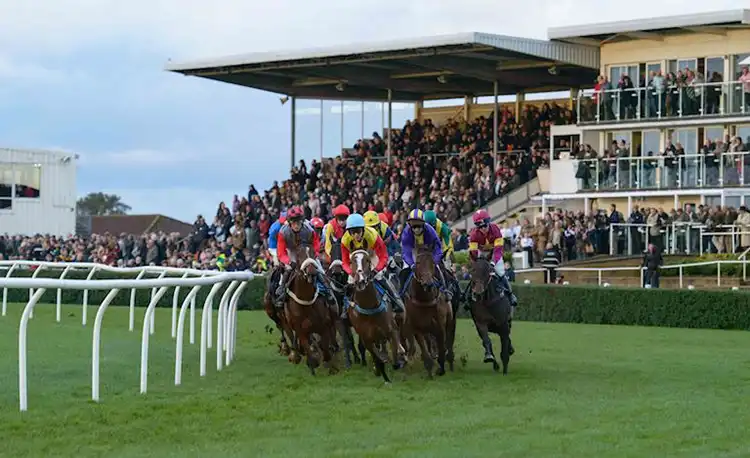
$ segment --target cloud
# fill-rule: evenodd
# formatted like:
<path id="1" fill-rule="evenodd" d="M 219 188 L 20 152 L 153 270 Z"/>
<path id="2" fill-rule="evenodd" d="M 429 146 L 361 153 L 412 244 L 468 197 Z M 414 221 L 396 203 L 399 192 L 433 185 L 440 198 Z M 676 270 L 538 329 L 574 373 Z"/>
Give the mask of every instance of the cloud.
<path id="1" fill-rule="evenodd" d="M 262 51 L 306 48 L 472 31 L 545 38 L 547 27 L 668 15 L 744 7 L 746 1 L 718 0 L 708 3 L 665 0 L 658 2 L 630 0 L 626 9 L 613 4 L 602 7 L 601 0 L 533 0 L 499 3 L 492 0 L 464 0 L 458 9 L 454 3 L 437 0 L 361 0 L 277 1 L 205 0 L 0 0 L 0 135 L 9 146 L 36 148 L 51 145 L 80 154 L 79 187 L 81 193 L 98 190 L 116 192 L 137 212 L 163 213 L 191 220 L 196 212 L 211 214 L 217 202 L 245 190 L 250 182 L 262 187 L 288 175 L 290 140 L 289 104 L 281 106 L 276 95 L 165 72 L 162 67 L 168 59 L 185 60 Z M 297 102 L 297 159 L 337 155 L 342 147 L 350 146 L 361 134 L 380 130 L 382 119 L 379 104 L 365 104 L 365 126 L 361 126 L 361 104 L 346 102 L 342 136 L 339 103 L 325 101 L 322 134 L 319 102 L 302 100 Z M 413 114 L 411 105 L 393 109 L 396 127 Z M 385 21 L 387 27 L 371 26 Z"/>

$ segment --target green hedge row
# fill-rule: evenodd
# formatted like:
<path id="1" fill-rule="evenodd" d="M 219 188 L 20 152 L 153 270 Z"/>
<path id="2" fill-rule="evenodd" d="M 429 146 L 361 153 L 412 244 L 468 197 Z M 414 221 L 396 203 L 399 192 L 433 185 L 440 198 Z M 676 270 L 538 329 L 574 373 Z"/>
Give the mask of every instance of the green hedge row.
<path id="1" fill-rule="evenodd" d="M 750 329 L 750 294 L 738 291 L 711 291 L 591 287 L 551 285 L 529 285 L 516 283 L 513 287 L 520 301 L 515 315 L 518 320 L 550 322 L 656 326 L 690 328 L 733 329 Z M 266 283 L 264 279 L 260 278 L 252 281 L 244 292 L 238 308 L 245 310 L 262 309 L 262 301 Z M 82 304 L 83 290 L 63 289 L 62 302 L 69 304 Z M 9 302 L 26 302 L 28 298 L 28 289 L 10 289 Z M 101 303 L 108 290 L 89 290 L 89 304 L 94 305 Z M 151 288 L 137 290 L 136 304 L 141 307 L 149 303 Z M 130 289 L 120 291 L 113 305 L 129 305 Z M 134 278 L 134 275 L 98 273 L 96 279 Z M 53 304 L 56 300 L 56 289 L 48 289 L 41 301 Z M 173 294 L 170 290 L 157 305 L 171 307 Z M 70 272 L 66 279 L 85 279 L 86 272 Z M 202 287 L 198 297 L 198 303 L 202 304 L 210 288 Z M 180 303 L 188 293 L 190 288 L 180 288 Z M 30 276 L 29 271 L 16 271 L 13 277 Z M 52 276 L 44 270 L 38 277 Z M 467 316 L 461 307 L 460 316 Z"/>
<path id="2" fill-rule="evenodd" d="M 520 302 L 515 315 L 517 319 L 531 321 L 653 326 L 689 328 L 734 329 L 750 330 L 750 294 L 738 291 L 673 290 L 659 289 L 587 287 L 570 286 L 515 285 L 515 289 Z"/>

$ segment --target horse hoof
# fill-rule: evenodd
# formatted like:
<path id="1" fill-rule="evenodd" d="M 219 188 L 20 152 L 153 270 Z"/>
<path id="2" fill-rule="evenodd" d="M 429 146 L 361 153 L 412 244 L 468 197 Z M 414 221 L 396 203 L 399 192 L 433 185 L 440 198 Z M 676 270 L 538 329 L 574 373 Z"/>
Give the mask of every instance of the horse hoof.
<path id="1" fill-rule="evenodd" d="M 496 363 L 494 356 L 490 355 L 485 355 L 483 362 L 486 363 Z"/>
<path id="2" fill-rule="evenodd" d="M 329 375 L 335 375 L 339 373 L 339 372 L 338 368 L 334 367 L 330 367 L 329 370 Z"/>
<path id="3" fill-rule="evenodd" d="M 493 365 L 493 369 L 495 372 L 499 371 L 500 367 L 498 363 L 497 365 L 496 361 Z"/>
<path id="4" fill-rule="evenodd" d="M 439 376 L 443 376 L 447 373 L 446 372 L 444 368 L 439 368 L 437 371 L 437 375 Z"/>

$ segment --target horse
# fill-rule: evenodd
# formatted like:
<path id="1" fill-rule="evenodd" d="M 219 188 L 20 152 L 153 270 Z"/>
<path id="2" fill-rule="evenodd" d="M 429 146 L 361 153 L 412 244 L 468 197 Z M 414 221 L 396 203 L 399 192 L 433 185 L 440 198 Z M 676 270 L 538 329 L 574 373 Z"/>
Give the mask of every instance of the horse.
<path id="1" fill-rule="evenodd" d="M 282 271 L 281 267 L 275 267 L 269 276 L 267 283 L 267 289 L 263 299 L 265 312 L 271 320 L 275 323 L 276 327 L 280 333 L 279 349 L 280 355 L 289 356 L 291 352 L 291 348 L 287 338 L 288 337 L 290 342 L 295 346 L 295 337 L 293 332 L 286 319 L 285 311 L 283 307 L 277 307 L 275 304 L 275 285 L 280 279 Z"/>
<path id="2" fill-rule="evenodd" d="M 316 282 L 318 270 L 321 268 L 316 260 L 310 256 L 310 247 L 298 247 L 294 256 L 299 265 L 291 274 L 286 284 L 288 298 L 285 305 L 285 315 L 296 336 L 297 344 L 290 354 L 290 360 L 298 363 L 301 359 L 298 351 L 303 350 L 306 357 L 306 363 L 313 376 L 320 363 L 316 353 L 320 353 L 325 364 L 329 366 L 330 373 L 334 373 L 338 370 L 332 364 L 332 351 L 335 338 L 335 331 L 331 310 L 325 305 L 324 298 L 319 295 Z"/>
<path id="3" fill-rule="evenodd" d="M 346 369 L 350 368 L 352 364 L 352 353 L 356 364 L 360 363 L 361 359 L 358 353 L 354 351 L 354 339 L 351 330 L 351 323 L 347 315 L 342 316 L 336 312 L 334 320 L 337 330 L 343 342 Z M 348 276 L 343 269 L 341 260 L 336 259 L 331 262 L 326 271 L 326 274 L 330 280 L 331 287 L 338 303 L 343 305 L 347 286 Z M 360 353 L 364 353 L 363 349 Z"/>
<path id="4" fill-rule="evenodd" d="M 434 364 L 434 352 L 432 348 L 432 339 L 434 338 L 439 368 L 436 374 L 440 376 L 445 375 L 447 324 L 452 318 L 452 311 L 445 298 L 436 286 L 435 272 L 436 266 L 432 256 L 432 248 L 428 245 L 417 247 L 415 255 L 415 264 L 413 268 L 413 277 L 410 282 L 408 296 L 406 302 L 406 327 L 408 332 L 412 333 L 420 348 L 424 365 L 429 377 L 432 378 L 432 372 Z"/>
<path id="5" fill-rule="evenodd" d="M 387 305 L 385 292 L 377 290 L 372 277 L 372 268 L 370 254 L 365 250 L 360 249 L 353 252 L 350 257 L 353 268 L 352 302 L 347 311 L 349 319 L 360 338 L 362 344 L 372 356 L 376 369 L 376 374 L 382 376 L 385 383 L 390 383 L 385 366 L 387 359 L 384 349 L 389 342 L 392 350 L 393 367 L 395 371 L 403 367 L 404 361 L 399 353 L 400 339 L 392 311 Z"/>
<path id="6" fill-rule="evenodd" d="M 496 292 L 495 280 L 491 279 L 494 269 L 489 260 L 479 257 L 471 263 L 471 292 L 475 298 L 470 307 L 471 315 L 485 351 L 484 362 L 493 364 L 493 369 L 498 372 L 499 366 L 495 358 L 489 333 L 492 332 L 500 336 L 501 348 L 501 358 L 503 370 L 503 375 L 507 375 L 511 349 L 510 330 L 511 304 L 505 295 Z"/>

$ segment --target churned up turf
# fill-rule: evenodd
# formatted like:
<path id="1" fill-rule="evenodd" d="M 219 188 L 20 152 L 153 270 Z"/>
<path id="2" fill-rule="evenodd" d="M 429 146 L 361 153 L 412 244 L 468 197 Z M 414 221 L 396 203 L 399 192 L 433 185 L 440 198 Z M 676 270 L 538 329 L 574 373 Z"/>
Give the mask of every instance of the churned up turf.
<path id="1" fill-rule="evenodd" d="M 482 351 L 471 322 L 460 321 L 457 355 L 463 359 L 455 373 L 427 381 L 419 363 L 397 376 L 390 387 L 361 367 L 333 376 L 324 373 L 313 378 L 303 365 L 293 366 L 276 353 L 277 335 L 263 331 L 269 320 L 260 312 L 240 312 L 237 360 L 217 374 L 214 350 L 209 351 L 209 373 L 202 380 L 198 375 L 198 347 L 186 343 L 183 386 L 173 386 L 174 343 L 170 336 L 170 310 L 159 310 L 150 353 L 149 393 L 139 395 L 140 320 L 135 334 L 127 331 L 127 308 L 112 307 L 104 319 L 101 372 L 102 380 L 101 404 L 90 402 L 91 326 L 80 326 L 80 307 L 66 306 L 61 324 L 54 323 L 54 306 L 40 305 L 29 327 L 29 412 L 18 412 L 17 375 L 17 335 L 21 304 L 12 304 L 8 316 L 0 319 L 0 456 L 17 457 L 267 457 L 396 456 L 417 457 L 669 457 L 674 456 L 717 457 L 750 456 L 750 333 L 738 332 L 529 323 L 515 323 L 513 330 L 516 354 L 512 357 L 509 376 L 503 377 L 481 362 Z M 88 312 L 91 324 L 96 310 Z"/>

